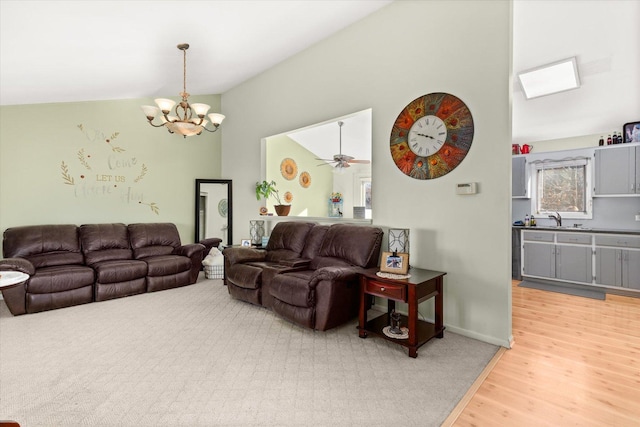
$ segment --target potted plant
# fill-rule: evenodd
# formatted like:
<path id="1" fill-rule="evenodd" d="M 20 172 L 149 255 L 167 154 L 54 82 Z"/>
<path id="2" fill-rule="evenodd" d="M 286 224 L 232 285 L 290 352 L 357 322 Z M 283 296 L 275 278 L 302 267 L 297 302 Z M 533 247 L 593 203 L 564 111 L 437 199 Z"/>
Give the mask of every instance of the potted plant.
<path id="1" fill-rule="evenodd" d="M 264 197 L 265 201 L 271 196 L 274 197 L 277 203 L 274 207 L 277 215 L 280 216 L 288 216 L 291 206 L 289 205 L 283 205 L 279 197 L 279 193 L 276 187 L 276 182 L 272 180 L 270 183 L 265 180 L 261 182 L 256 182 L 256 189 L 255 187 L 257 201 Z"/>

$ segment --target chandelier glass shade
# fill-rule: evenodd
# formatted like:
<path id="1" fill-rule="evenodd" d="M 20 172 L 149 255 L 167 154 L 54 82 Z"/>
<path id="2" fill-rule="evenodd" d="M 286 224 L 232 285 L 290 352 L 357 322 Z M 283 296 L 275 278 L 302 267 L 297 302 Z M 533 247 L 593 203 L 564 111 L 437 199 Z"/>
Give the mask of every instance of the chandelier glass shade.
<path id="1" fill-rule="evenodd" d="M 181 101 L 177 103 L 171 99 L 159 98 L 154 100 L 157 106 L 152 106 L 146 105 L 141 107 L 150 125 L 154 127 L 166 127 L 170 133 L 176 133 L 186 138 L 187 136 L 200 135 L 204 129 L 209 132 L 215 132 L 219 127 L 226 116 L 218 113 L 207 113 L 211 107 L 207 104 L 199 103 L 189 104 L 188 99 L 190 94 L 186 92 L 186 51 L 190 46 L 187 44 L 178 44 L 178 49 L 182 50 L 184 63 L 183 70 L 183 91 L 180 93 Z M 156 124 L 153 121 L 159 114 L 161 123 Z M 213 129 L 205 127 L 211 122 Z M 205 120 L 206 116 L 210 120 Z"/>

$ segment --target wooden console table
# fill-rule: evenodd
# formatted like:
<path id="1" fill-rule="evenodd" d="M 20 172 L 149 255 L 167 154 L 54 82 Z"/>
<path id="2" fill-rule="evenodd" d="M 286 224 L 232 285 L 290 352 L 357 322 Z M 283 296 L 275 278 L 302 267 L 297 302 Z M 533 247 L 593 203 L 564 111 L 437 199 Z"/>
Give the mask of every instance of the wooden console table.
<path id="1" fill-rule="evenodd" d="M 388 279 L 377 276 L 375 271 L 370 271 L 360 274 L 360 289 L 359 336 L 364 339 L 370 333 L 408 348 L 410 357 L 417 358 L 417 349 L 433 337 L 442 338 L 444 329 L 443 322 L 443 277 L 447 273 L 416 268 L 411 268 L 408 273 L 412 276 L 407 279 Z M 408 327 L 408 339 L 398 339 L 389 337 L 383 333 L 383 328 L 390 325 L 390 316 L 395 307 L 396 301 L 408 303 L 408 316 L 401 315 L 401 322 L 402 326 Z M 385 298 L 389 301 L 387 313 L 367 321 L 367 295 Z M 418 320 L 418 305 L 422 302 L 435 297 L 435 323 Z"/>

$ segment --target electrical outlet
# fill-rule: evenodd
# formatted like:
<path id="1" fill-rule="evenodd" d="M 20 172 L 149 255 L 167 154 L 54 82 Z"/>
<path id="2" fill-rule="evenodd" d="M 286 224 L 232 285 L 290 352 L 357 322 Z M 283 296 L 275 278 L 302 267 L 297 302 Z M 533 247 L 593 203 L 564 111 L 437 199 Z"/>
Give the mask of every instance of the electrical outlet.
<path id="1" fill-rule="evenodd" d="M 638 221 L 640 221 L 640 214 L 636 214 L 635 216 L 635 220 Z"/>

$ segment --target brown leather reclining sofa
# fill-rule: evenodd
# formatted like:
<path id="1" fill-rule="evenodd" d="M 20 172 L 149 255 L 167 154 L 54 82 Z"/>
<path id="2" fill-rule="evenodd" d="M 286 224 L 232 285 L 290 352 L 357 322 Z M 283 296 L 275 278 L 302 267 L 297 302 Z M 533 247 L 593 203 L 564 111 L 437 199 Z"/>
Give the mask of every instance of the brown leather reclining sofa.
<path id="1" fill-rule="evenodd" d="M 359 307 L 359 295 L 358 272 L 378 266 L 383 231 L 378 227 L 344 224 L 324 225 L 308 222 L 280 222 L 274 227 L 265 250 L 246 248 L 228 248 L 223 252 L 225 259 L 225 282 L 232 297 L 269 308 L 279 315 L 298 325 L 317 330 L 326 330 L 340 325 L 357 316 Z"/>
<path id="2" fill-rule="evenodd" d="M 37 312 L 177 287 L 195 283 L 199 273 L 205 247 L 200 244 L 181 244 L 177 228 L 173 223 L 112 224 L 65 225 L 42 225 L 8 228 L 3 235 L 3 255 L 5 259 L 0 260 L 0 270 L 17 270 L 29 274 L 30 278 L 22 285 L 2 290 L 4 300 L 13 315 Z"/>

